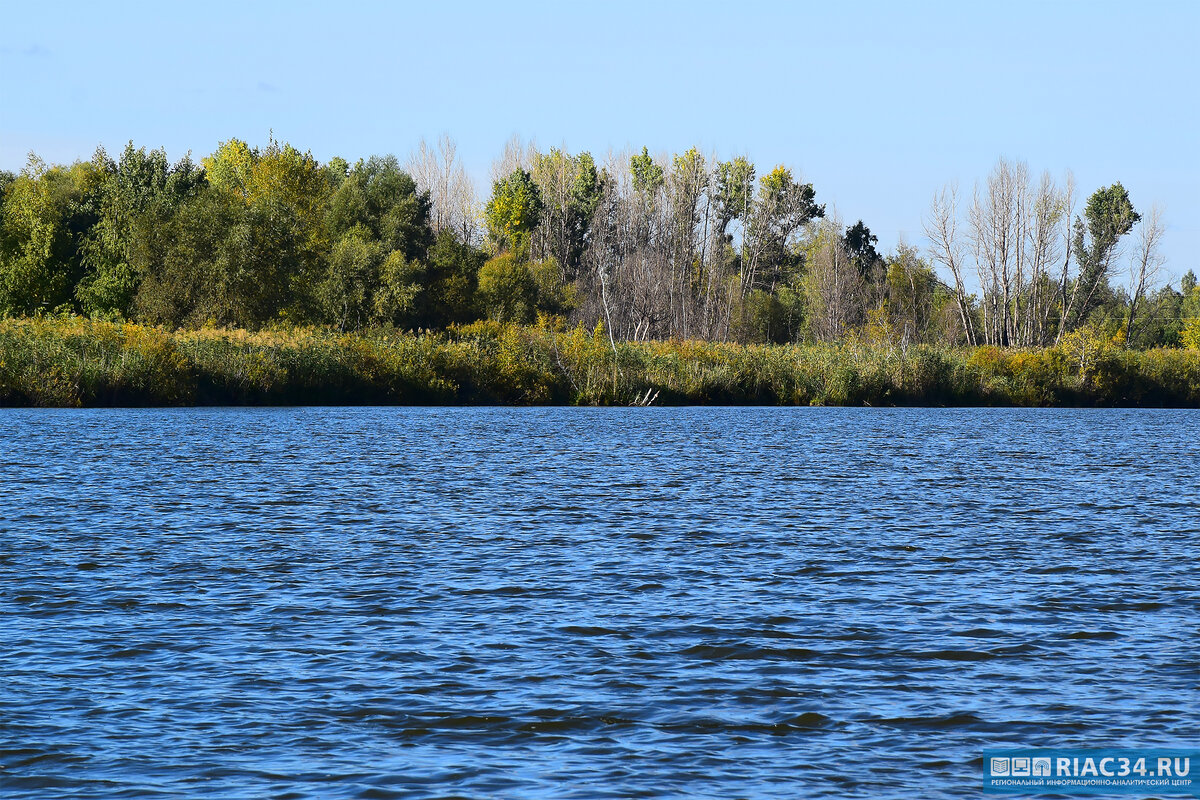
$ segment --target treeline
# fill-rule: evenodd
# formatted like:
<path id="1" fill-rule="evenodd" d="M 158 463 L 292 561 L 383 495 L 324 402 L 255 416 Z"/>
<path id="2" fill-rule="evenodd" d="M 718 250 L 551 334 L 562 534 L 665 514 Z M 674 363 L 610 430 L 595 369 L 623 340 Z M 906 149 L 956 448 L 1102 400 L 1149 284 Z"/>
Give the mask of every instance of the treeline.
<path id="1" fill-rule="evenodd" d="M 495 166 L 491 195 L 480 203 L 449 139 L 420 149 L 403 165 L 393 156 L 321 162 L 278 141 L 256 149 L 235 138 L 198 163 L 129 144 L 116 160 L 100 149 L 90 161 L 51 167 L 33 156 L 21 174 L 0 173 L 0 315 L 80 315 L 100 320 L 126 320 L 173 329 L 315 325 L 350 331 L 367 329 L 438 330 L 479 320 L 525 324 L 547 317 L 604 329 L 609 342 L 674 338 L 761 343 L 861 341 L 886 347 L 920 345 L 1050 346 L 1077 331 L 1132 347 L 1200 346 L 1200 292 L 1190 271 L 1178 288 L 1157 285 L 1163 225 L 1157 212 L 1138 213 L 1120 183 L 1094 191 L 1076 214 L 1074 187 L 1045 177 L 1032 182 L 1024 166 L 1002 161 L 962 208 L 952 188 L 939 195 L 927 216 L 928 252 L 903 244 L 886 254 L 864 221 L 848 225 L 817 201 L 815 189 L 781 165 L 763 173 L 745 157 L 721 161 L 693 149 L 665 158 L 642 152 L 608 159 L 510 144 Z"/>

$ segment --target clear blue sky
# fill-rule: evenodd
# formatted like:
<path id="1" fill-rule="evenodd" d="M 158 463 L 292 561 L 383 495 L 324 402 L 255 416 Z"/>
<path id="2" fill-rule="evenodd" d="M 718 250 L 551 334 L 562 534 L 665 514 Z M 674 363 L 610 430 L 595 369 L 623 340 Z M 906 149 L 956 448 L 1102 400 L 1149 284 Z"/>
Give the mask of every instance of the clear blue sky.
<path id="1" fill-rule="evenodd" d="M 88 157 L 99 142 L 115 152 L 127 141 L 202 155 L 232 136 L 263 144 L 270 131 L 321 158 L 391 152 L 404 157 L 421 138 L 449 132 L 479 180 L 512 134 L 599 154 L 628 146 L 675 152 L 693 144 L 727 155 L 747 154 L 763 168 L 781 162 L 796 168 L 849 222 L 862 217 L 889 249 L 900 235 L 921 243 L 921 218 L 936 187 L 954 178 L 967 190 L 1002 156 L 1028 161 L 1031 171 L 1073 169 L 1083 194 L 1120 179 L 1138 208 L 1162 204 L 1169 224 L 1166 248 L 1172 280 L 1200 262 L 1200 2 L 804 3 L 706 2 L 387 3 L 349 2 L 66 3 L 5 1 L 0 29 L 0 167 L 17 170 L 31 149 L 54 162 Z"/>

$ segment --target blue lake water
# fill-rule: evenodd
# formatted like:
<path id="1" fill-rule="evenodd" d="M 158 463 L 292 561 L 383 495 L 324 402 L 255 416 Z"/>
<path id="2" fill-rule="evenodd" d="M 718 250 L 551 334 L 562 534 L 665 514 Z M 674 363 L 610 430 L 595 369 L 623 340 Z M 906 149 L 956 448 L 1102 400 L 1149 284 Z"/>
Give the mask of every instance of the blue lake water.
<path id="1" fill-rule="evenodd" d="M 978 797 L 982 748 L 1194 746 L 1200 723 L 1200 437 L 1197 411 L 929 409 L 310 409 L 0 411 L 0 796 L 8 798 L 275 798 Z"/>

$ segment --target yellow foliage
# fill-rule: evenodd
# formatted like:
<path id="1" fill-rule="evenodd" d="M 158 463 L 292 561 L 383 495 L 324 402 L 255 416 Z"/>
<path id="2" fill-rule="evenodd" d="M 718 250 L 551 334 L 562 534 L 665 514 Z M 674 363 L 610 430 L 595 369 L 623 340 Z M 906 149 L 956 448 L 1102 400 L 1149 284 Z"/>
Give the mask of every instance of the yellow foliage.
<path id="1" fill-rule="evenodd" d="M 1005 363 L 1005 357 L 1003 352 L 1000 348 L 988 345 L 975 348 L 971 353 L 967 361 L 968 365 L 994 370 L 998 369 Z"/>
<path id="2" fill-rule="evenodd" d="M 1113 340 L 1105 336 L 1092 327 L 1088 326 L 1072 332 L 1063 337 L 1058 347 L 1072 365 L 1077 368 L 1079 377 L 1085 381 L 1094 373 L 1097 362 L 1113 345 Z"/>
<path id="3" fill-rule="evenodd" d="M 1188 319 L 1185 323 L 1181 333 L 1181 340 L 1184 347 L 1191 349 L 1200 349 L 1200 317 Z"/>

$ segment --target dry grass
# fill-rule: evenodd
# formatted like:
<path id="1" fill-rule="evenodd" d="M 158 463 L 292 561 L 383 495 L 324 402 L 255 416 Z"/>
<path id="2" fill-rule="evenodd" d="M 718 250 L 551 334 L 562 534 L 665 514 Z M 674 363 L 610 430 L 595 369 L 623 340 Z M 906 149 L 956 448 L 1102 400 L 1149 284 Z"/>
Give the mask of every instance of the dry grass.
<path id="1" fill-rule="evenodd" d="M 660 404 L 1005 405 L 1200 405 L 1200 350 L 1129 351 L 1094 337 L 1074 336 L 1058 348 L 1031 350 L 909 348 L 906 352 L 856 343 L 777 346 L 685 341 L 610 344 L 603 331 L 479 323 L 438 333 L 372 332 L 350 336 L 320 328 L 170 331 L 157 328 L 72 318 L 0 319 L 0 404 L 46 406 L 234 404 L 630 404 L 650 390 Z"/>

